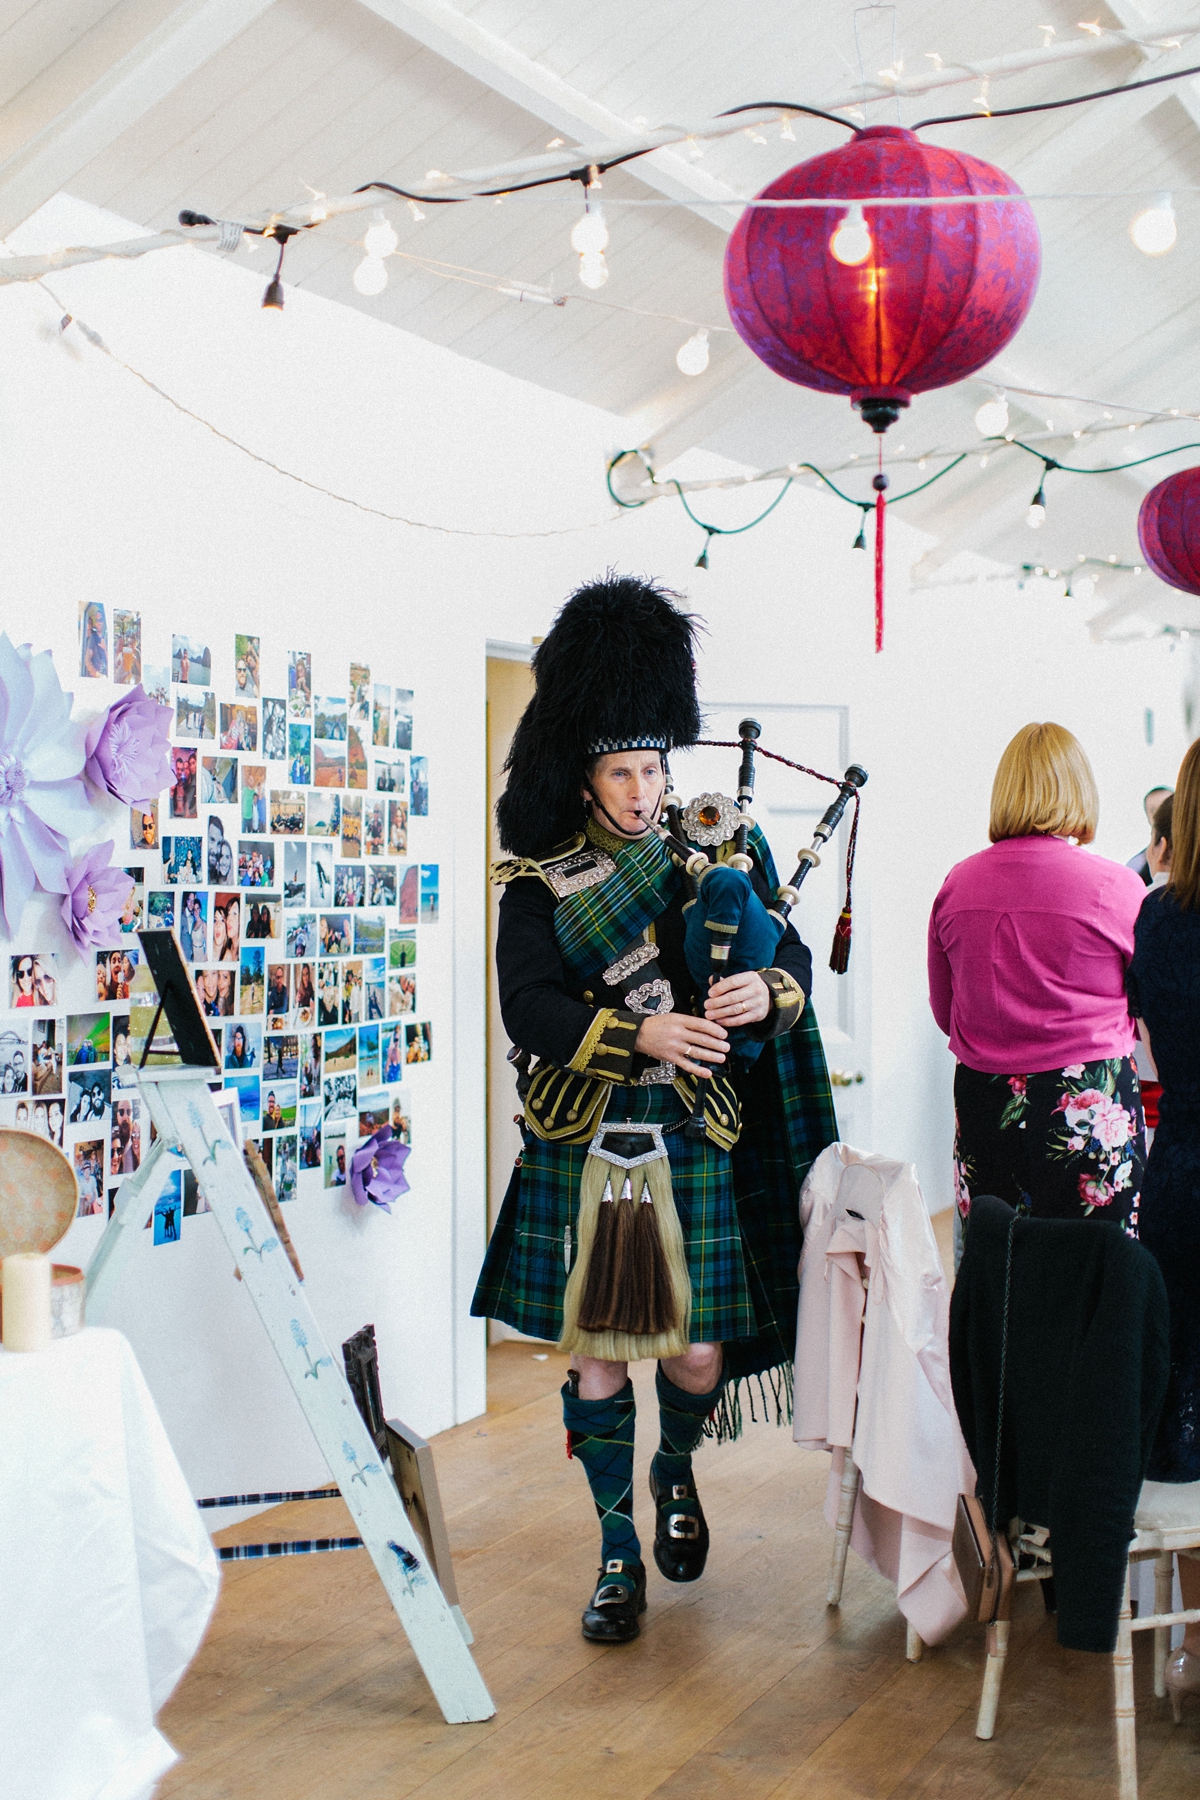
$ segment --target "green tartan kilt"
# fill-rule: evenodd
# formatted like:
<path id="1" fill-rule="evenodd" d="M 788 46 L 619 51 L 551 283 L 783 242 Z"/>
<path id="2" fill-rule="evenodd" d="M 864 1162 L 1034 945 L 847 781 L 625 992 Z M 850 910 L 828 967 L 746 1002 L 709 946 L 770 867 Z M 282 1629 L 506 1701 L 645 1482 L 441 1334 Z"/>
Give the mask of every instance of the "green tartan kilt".
<path id="1" fill-rule="evenodd" d="M 472 1313 L 495 1318 L 532 1337 L 555 1341 L 561 1333 L 563 1296 L 568 1272 L 568 1246 L 577 1244 L 580 1185 L 588 1147 L 547 1143 L 526 1132 L 523 1155 L 513 1174 L 472 1305 Z M 738 1220 L 731 1153 L 682 1134 L 687 1111 L 673 1089 L 664 1087 L 615 1094 L 607 1109 L 610 1122 L 626 1115 L 665 1127 L 674 1200 L 683 1234 L 692 1291 L 691 1342 L 717 1342 L 753 1336 L 758 1327 Z"/>
<path id="2" fill-rule="evenodd" d="M 678 1130 L 666 1132 L 675 1201 L 685 1241 L 693 1293 L 691 1341 L 724 1343 L 726 1369 L 734 1383 L 778 1369 L 786 1387 L 794 1353 L 800 1252 L 799 1191 L 812 1160 L 838 1135 L 818 1023 L 809 1004 L 794 1030 L 766 1045 L 758 1061 L 735 1077 L 742 1103 L 743 1131 L 732 1152 L 686 1138 Z M 553 1341 L 560 1335 L 568 1223 L 575 1241 L 580 1182 L 587 1147 L 551 1146 L 528 1133 L 493 1234 L 471 1308 L 473 1315 L 496 1318 L 529 1335 Z M 684 1107 L 670 1087 L 615 1092 L 607 1108 L 610 1120 L 629 1117 L 666 1126 L 682 1122 Z"/>

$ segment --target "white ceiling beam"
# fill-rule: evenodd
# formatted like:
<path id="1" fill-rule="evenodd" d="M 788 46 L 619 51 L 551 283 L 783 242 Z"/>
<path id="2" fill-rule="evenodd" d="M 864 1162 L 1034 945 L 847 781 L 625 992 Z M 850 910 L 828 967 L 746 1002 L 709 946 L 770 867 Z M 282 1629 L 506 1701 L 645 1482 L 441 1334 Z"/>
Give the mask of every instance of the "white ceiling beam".
<path id="1" fill-rule="evenodd" d="M 601 137 L 634 144 L 642 135 L 632 125 L 442 0 L 363 0 L 368 9 L 476 80 L 576 142 Z M 743 206 L 735 191 L 672 149 L 660 149 L 627 166 L 627 172 L 656 191 L 676 200 L 726 201 L 732 207 L 728 216 L 713 211 L 711 205 L 700 210 L 700 216 L 726 234 L 731 229 Z"/>
<path id="2" fill-rule="evenodd" d="M 274 0 L 187 0 L 70 104 L 43 125 L 20 149 L 0 162 L 0 237 L 6 235 L 64 187 L 106 148 L 268 9 Z"/>

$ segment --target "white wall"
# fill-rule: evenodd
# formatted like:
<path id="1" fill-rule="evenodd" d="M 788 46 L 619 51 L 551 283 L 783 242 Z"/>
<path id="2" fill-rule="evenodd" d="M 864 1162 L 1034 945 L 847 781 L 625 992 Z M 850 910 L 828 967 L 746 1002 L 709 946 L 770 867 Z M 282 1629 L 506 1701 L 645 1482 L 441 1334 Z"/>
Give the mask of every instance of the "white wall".
<path id="1" fill-rule="evenodd" d="M 484 1238 L 484 665 L 486 640 L 544 635 L 564 594 L 609 562 L 683 589 L 710 627 L 699 672 L 710 695 L 849 705 L 852 755 L 871 771 L 864 802 L 856 925 L 874 1029 L 868 1073 L 871 1147 L 915 1159 L 932 1207 L 949 1204 L 950 1059 L 924 1002 L 924 930 L 929 904 L 949 865 L 984 844 L 991 771 L 1007 737 L 1028 718 L 1057 718 L 1078 732 L 1094 760 L 1104 801 L 1099 849 L 1124 859 L 1142 844 L 1141 792 L 1172 775 L 1184 746 L 1177 665 L 1161 642 L 1122 650 L 1091 646 L 1078 604 L 1001 584 L 908 594 L 905 571 L 930 540 L 892 520 L 887 650 L 872 656 L 869 558 L 849 549 L 857 517 L 832 498 L 797 490 L 758 531 L 713 543 L 708 573 L 692 569 L 701 538 L 670 499 L 605 524 L 604 457 L 624 442 L 622 421 L 468 362 L 329 302 L 290 289 L 282 319 L 260 312 L 262 277 L 183 249 L 134 262 L 73 269 L 49 283 L 60 301 L 147 378 L 270 461 L 372 506 L 455 530 L 413 530 L 327 500 L 241 455 L 57 323 L 61 307 L 36 288 L 0 289 L 0 489 L 6 496 L 0 622 L 15 640 L 50 646 L 69 687 L 79 598 L 135 607 L 148 634 L 200 626 L 216 644 L 238 629 L 261 633 L 267 654 L 312 643 L 316 691 L 357 656 L 416 689 L 418 732 L 431 760 L 432 813 L 411 855 L 442 864 L 442 925 L 422 931 L 421 1012 L 435 1019 L 435 1063 L 417 1072 L 412 1190 L 393 1217 L 353 1218 L 323 1190 L 301 1196 L 288 1211 L 318 1315 L 335 1342 L 372 1316 L 380 1332 L 386 1405 L 429 1433 L 484 1406 L 482 1326 L 466 1316 Z M 180 1251 L 147 1250 L 122 1315 L 197 1493 L 318 1479 L 320 1463 L 226 1264 L 211 1221 L 197 1221 Z M 131 235 L 127 224 L 61 198 L 10 241 L 18 249 Z M 703 516 L 736 525 L 762 507 L 761 490 L 713 496 Z M 31 915 L 21 941 L 46 945 L 48 928 Z M 1156 710 L 1159 745 L 1143 744 L 1145 707 Z M 80 1222 L 67 1249 L 82 1258 L 91 1222 Z M 537 308 L 513 324 L 537 330 Z"/>

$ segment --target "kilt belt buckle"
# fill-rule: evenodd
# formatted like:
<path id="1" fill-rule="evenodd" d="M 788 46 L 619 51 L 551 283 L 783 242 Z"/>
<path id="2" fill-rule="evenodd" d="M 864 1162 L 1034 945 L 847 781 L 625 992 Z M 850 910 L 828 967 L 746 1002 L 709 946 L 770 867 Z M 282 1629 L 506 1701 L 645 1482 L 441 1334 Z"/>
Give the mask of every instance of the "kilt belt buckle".
<path id="1" fill-rule="evenodd" d="M 598 1157 L 611 1164 L 629 1170 L 667 1157 L 668 1153 L 661 1128 L 654 1124 L 643 1124 L 626 1121 L 612 1124 L 602 1124 L 596 1132 L 589 1146 L 589 1154 Z"/>

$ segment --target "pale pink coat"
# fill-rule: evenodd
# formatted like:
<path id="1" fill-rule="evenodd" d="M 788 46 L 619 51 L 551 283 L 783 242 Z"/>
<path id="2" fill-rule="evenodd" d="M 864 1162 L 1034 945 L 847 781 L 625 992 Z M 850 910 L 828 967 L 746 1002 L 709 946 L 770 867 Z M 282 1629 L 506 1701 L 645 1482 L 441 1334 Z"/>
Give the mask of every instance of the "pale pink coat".
<path id="1" fill-rule="evenodd" d="M 965 1616 L 966 1604 L 950 1551 L 958 1493 L 975 1493 L 975 1477 L 954 1410 L 947 1347 L 949 1292 L 928 1213 L 912 1165 L 861 1152 L 836 1142 L 817 1157 L 801 1190 L 803 1236 L 795 1373 L 794 1438 L 803 1447 L 834 1452 L 825 1506 L 827 1522 L 834 1527 L 845 1455 L 849 1451 L 862 1474 L 850 1544 L 870 1566 L 896 1584 L 899 1609 L 926 1642 L 937 1643 Z"/>

